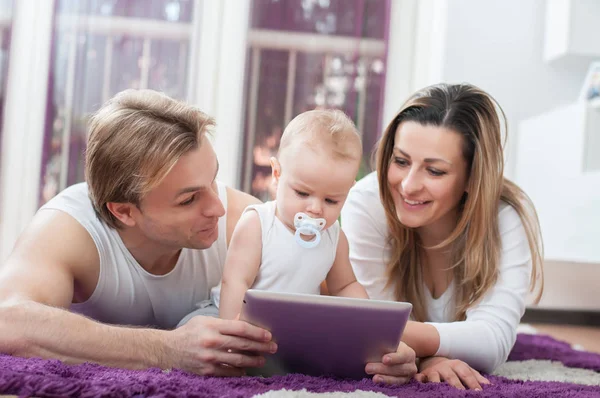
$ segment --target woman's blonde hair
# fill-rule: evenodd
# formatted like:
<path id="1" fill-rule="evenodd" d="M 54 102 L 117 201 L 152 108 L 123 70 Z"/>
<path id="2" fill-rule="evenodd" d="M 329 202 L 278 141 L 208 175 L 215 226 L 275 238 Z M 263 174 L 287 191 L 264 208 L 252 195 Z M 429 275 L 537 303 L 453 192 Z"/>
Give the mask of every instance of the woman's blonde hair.
<path id="1" fill-rule="evenodd" d="M 85 171 L 91 201 L 99 217 L 114 228 L 120 228 L 121 224 L 105 205 L 110 202 L 139 204 L 145 194 L 161 182 L 182 155 L 199 147 L 203 135 L 214 126 L 214 120 L 196 108 L 152 90 L 137 90 L 129 89 L 119 93 L 103 105 L 92 117 L 89 123 L 89 135 L 87 145 Z"/>
<path id="2" fill-rule="evenodd" d="M 449 267 L 453 270 L 456 287 L 456 305 L 455 320 L 464 320 L 467 310 L 482 298 L 497 281 L 501 247 L 498 218 L 499 205 L 503 201 L 514 208 L 522 220 L 531 252 L 532 270 L 530 289 L 534 291 L 537 279 L 541 279 L 536 302 L 543 292 L 543 273 L 542 268 L 543 250 L 538 219 L 532 202 L 522 190 L 503 176 L 504 162 L 501 120 L 506 128 L 506 117 L 496 100 L 480 89 L 468 84 L 447 85 L 439 84 L 422 89 L 410 97 L 383 133 L 377 152 L 377 167 L 381 200 L 384 206 L 390 233 L 391 258 L 388 265 L 389 287 L 393 286 L 397 300 L 412 302 L 414 320 L 426 321 L 428 315 L 424 302 L 423 277 L 420 265 L 421 255 L 419 237 L 415 230 L 403 226 L 398 219 L 388 182 L 388 170 L 391 162 L 396 132 L 402 122 L 409 121 L 446 128 L 461 134 L 463 143 L 462 152 L 468 166 L 467 192 L 459 205 L 459 218 L 456 226 L 448 238 L 432 249 L 447 248 L 451 250 L 453 262 Z"/>

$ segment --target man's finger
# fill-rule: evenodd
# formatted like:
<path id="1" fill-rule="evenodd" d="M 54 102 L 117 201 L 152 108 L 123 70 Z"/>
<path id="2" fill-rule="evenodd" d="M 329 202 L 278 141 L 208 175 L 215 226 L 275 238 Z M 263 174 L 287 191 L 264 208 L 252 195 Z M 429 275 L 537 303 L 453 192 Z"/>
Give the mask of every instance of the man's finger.
<path id="1" fill-rule="evenodd" d="M 227 352 L 219 351 L 215 356 L 215 361 L 220 363 L 234 367 L 240 368 L 255 367 L 260 367 L 264 365 L 265 361 L 264 357 L 260 356 L 249 355 L 245 355 L 240 353 L 232 352 Z"/>
<path id="2" fill-rule="evenodd" d="M 216 365 L 214 368 L 213 375 L 219 377 L 240 377 L 244 375 L 245 373 L 244 369 L 239 368 L 235 367 L 219 365 Z"/>
<path id="3" fill-rule="evenodd" d="M 241 337 L 257 341 L 270 341 L 272 337 L 271 333 L 268 331 L 250 324 L 244 321 L 234 320 L 222 320 L 218 325 L 218 329 L 220 333 L 225 335 Z"/>
<path id="4" fill-rule="evenodd" d="M 277 348 L 276 343 L 272 342 L 262 342 L 251 340 L 246 338 L 231 336 L 223 336 L 224 340 L 223 341 L 222 348 L 226 351 L 238 351 L 250 353 L 265 353 L 272 354 L 276 352 Z"/>

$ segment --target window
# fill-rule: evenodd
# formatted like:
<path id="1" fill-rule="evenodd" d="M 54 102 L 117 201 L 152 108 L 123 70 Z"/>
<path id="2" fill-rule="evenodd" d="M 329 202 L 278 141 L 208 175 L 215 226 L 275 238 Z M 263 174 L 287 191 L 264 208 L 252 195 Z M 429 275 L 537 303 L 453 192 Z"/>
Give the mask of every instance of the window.
<path id="1" fill-rule="evenodd" d="M 364 159 L 361 175 L 371 170 L 370 155 L 381 130 L 381 116 L 386 64 L 386 44 L 390 4 L 388 0 L 369 0 L 348 2 L 341 0 L 253 0 L 248 43 L 249 48 L 245 100 L 246 111 L 244 153 L 242 169 L 242 188 L 263 200 L 272 198 L 269 158 L 275 155 L 283 129 L 292 118 L 303 111 L 320 107 L 342 109 L 353 119 L 363 136 Z"/>
<path id="2" fill-rule="evenodd" d="M 175 98 L 185 99 L 187 94 L 187 79 L 194 0 L 105 0 L 99 1 L 57 0 L 49 86 L 48 108 L 41 174 L 41 203 L 47 201 L 67 186 L 84 180 L 84 156 L 88 117 L 103 103 L 118 92 L 128 88 L 147 88 L 159 90 Z"/>

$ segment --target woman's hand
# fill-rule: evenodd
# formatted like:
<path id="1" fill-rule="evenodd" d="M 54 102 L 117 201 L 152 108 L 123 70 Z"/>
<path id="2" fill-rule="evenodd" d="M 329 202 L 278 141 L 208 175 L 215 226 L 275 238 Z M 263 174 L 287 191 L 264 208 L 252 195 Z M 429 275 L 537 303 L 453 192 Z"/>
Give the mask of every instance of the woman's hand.
<path id="1" fill-rule="evenodd" d="M 419 373 L 415 375 L 415 379 L 420 382 L 440 382 L 444 381 L 449 384 L 459 389 L 464 389 L 481 390 L 481 384 L 489 384 L 491 383 L 476 370 L 472 368 L 464 362 L 459 360 L 442 357 L 431 357 L 421 360 L 419 368 Z"/>
<path id="2" fill-rule="evenodd" d="M 373 381 L 377 383 L 398 384 L 404 384 L 411 380 L 417 371 L 415 351 L 403 342 L 399 346 L 397 352 L 384 355 L 381 362 L 373 363 L 368 363 L 365 368 L 366 374 L 373 375 Z"/>

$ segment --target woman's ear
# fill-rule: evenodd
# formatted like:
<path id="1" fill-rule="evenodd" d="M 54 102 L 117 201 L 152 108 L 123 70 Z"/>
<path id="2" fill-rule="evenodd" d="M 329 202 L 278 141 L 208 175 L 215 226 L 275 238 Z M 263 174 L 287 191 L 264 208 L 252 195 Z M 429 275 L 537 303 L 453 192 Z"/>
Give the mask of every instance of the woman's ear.
<path id="1" fill-rule="evenodd" d="M 270 163 L 272 170 L 272 177 L 273 181 L 278 182 L 281 175 L 281 167 L 279 162 L 277 158 L 273 157 L 270 158 Z"/>

